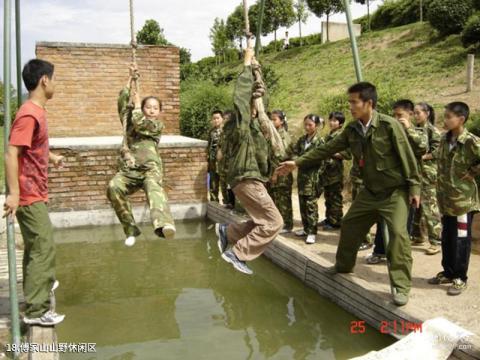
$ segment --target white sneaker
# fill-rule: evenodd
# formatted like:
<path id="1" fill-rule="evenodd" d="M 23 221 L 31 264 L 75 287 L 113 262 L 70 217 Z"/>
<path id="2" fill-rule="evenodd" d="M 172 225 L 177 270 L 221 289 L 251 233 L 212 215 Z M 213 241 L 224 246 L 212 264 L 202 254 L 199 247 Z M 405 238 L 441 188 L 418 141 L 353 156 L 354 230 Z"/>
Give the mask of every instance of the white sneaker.
<path id="1" fill-rule="evenodd" d="M 125 241 L 125 245 L 128 247 L 132 247 L 135 243 L 136 242 L 136 238 L 133 236 L 129 236 Z"/>
<path id="2" fill-rule="evenodd" d="M 165 225 L 162 230 L 164 235 L 166 239 L 172 239 L 175 237 L 176 231 L 175 227 L 172 225 Z"/>
<path id="3" fill-rule="evenodd" d="M 307 235 L 303 229 L 295 231 L 295 235 L 301 237 L 302 237 Z"/>
<path id="4" fill-rule="evenodd" d="M 51 290 L 52 292 L 56 290 L 59 286 L 59 281 L 57 280 L 55 280 Z"/>
<path id="5" fill-rule="evenodd" d="M 55 312 L 50 310 L 38 318 L 30 318 L 24 317 L 23 320 L 25 324 L 30 325 L 51 326 L 57 325 L 63 321 L 65 317 L 65 315 L 58 314 Z"/>
<path id="6" fill-rule="evenodd" d="M 314 244 L 316 241 L 316 235 L 308 235 L 305 242 L 308 244 Z"/>

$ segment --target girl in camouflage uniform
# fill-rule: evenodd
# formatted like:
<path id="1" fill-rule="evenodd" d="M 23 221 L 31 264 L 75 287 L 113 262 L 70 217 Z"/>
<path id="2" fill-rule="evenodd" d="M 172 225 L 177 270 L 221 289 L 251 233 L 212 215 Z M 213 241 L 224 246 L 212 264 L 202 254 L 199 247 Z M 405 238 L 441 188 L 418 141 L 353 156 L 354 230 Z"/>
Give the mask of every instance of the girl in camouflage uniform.
<path id="1" fill-rule="evenodd" d="M 285 233 L 290 232 L 293 228 L 292 190 L 293 184 L 293 174 L 289 174 L 286 176 L 273 177 L 272 180 L 269 184 L 269 193 L 271 197 L 281 214 L 284 222 L 284 227 L 280 233 Z M 280 136 L 282 139 L 285 149 L 288 149 L 291 145 L 291 139 L 288 133 L 288 126 L 285 112 L 278 110 L 274 110 L 271 114 L 271 119 Z"/>
<path id="2" fill-rule="evenodd" d="M 119 171 L 108 184 L 107 195 L 124 230 L 126 236 L 125 245 L 131 246 L 135 245 L 136 238 L 141 232 L 135 222 L 132 212 L 132 207 L 127 197 L 142 188 L 145 192 L 150 209 L 150 215 L 153 223 L 155 234 L 161 237 L 173 238 L 175 234 L 174 222 L 169 208 L 167 196 L 163 187 L 163 173 L 162 162 L 158 152 L 158 145 L 164 125 L 159 119 L 160 111 L 160 99 L 150 96 L 141 101 L 136 88 L 133 108 L 129 104 L 131 85 L 136 82 L 132 80 L 136 74 L 136 69 L 133 65 L 130 70 L 130 77 L 126 87 L 120 93 L 118 101 L 118 109 L 121 121 L 127 120 L 127 141 L 129 152 L 128 156 L 121 156 L 119 160 Z M 128 159 L 133 157 L 133 162 Z"/>
<path id="3" fill-rule="evenodd" d="M 420 103 L 415 106 L 415 119 L 418 127 L 424 128 L 428 135 L 428 152 L 422 158 L 421 168 L 422 176 L 422 183 L 421 204 L 415 215 L 413 230 L 413 241 L 417 243 L 422 243 L 427 239 L 430 243 L 430 247 L 426 250 L 426 254 L 433 255 L 440 252 L 441 236 L 442 227 L 441 224 L 441 218 L 438 206 L 436 189 L 437 181 L 437 163 L 436 159 L 433 155 L 439 146 L 441 138 L 441 134 L 434 124 L 435 116 L 433 108 L 428 103 Z"/>
<path id="4" fill-rule="evenodd" d="M 323 172 L 324 162 L 320 165 L 307 168 L 303 168 L 298 170 L 297 182 L 299 198 L 299 202 L 302 221 L 303 229 L 296 232 L 296 236 L 307 236 L 306 243 L 311 244 L 315 243 L 318 223 L 318 199 L 322 193 L 322 189 L 319 185 L 319 173 Z M 320 133 L 325 124 L 324 120 L 317 115 L 309 114 L 304 119 L 304 128 L 306 134 L 298 140 L 291 150 L 291 154 L 293 158 L 299 157 L 309 152 L 325 143 Z"/>

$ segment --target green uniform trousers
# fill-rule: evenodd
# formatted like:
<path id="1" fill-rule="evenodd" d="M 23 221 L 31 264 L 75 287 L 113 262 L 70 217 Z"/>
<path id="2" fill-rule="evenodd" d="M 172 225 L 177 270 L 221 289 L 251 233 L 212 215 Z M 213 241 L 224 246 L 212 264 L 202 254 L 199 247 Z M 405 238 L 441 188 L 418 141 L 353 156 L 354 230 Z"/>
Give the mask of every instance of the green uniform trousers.
<path id="1" fill-rule="evenodd" d="M 284 187 L 270 187 L 268 191 L 277 208 L 282 216 L 284 224 L 284 228 L 289 230 L 293 229 L 293 219 L 292 196 L 292 186 L 286 186 Z"/>
<path id="2" fill-rule="evenodd" d="M 409 293 L 411 286 L 411 275 L 412 261 L 410 239 L 405 225 L 407 221 L 409 208 L 408 201 L 408 192 L 404 189 L 396 189 L 389 195 L 375 195 L 365 188 L 360 191 L 349 210 L 343 219 L 339 244 L 337 250 L 335 267 L 340 272 L 350 272 L 354 268 L 359 247 L 363 242 L 368 231 L 380 219 L 384 219 L 388 228 L 390 240 L 385 253 L 389 262 L 389 274 L 391 283 L 399 293 Z"/>
<path id="3" fill-rule="evenodd" d="M 152 169 L 145 171 L 119 171 L 109 183 L 107 191 L 107 196 L 111 203 L 124 230 L 126 236 L 138 236 L 141 232 L 136 223 L 132 212 L 132 208 L 127 196 L 130 195 L 143 188 L 146 195 L 150 211 L 150 215 L 156 235 L 163 237 L 162 228 L 167 225 L 174 225 L 174 221 L 170 212 L 167 195 L 162 185 L 162 178 L 160 169 Z"/>
<path id="4" fill-rule="evenodd" d="M 53 237 L 53 228 L 48 213 L 47 204 L 41 201 L 28 206 L 20 206 L 17 211 L 16 215 L 23 239 L 24 243 L 23 272 L 23 288 L 26 305 L 25 316 L 29 318 L 37 318 L 41 316 L 50 309 L 50 294 L 55 278 L 55 264 L 56 252 Z"/>
<path id="5" fill-rule="evenodd" d="M 216 202 L 220 203 L 219 195 L 220 191 L 222 195 L 222 204 L 228 204 L 228 200 L 227 185 L 223 177 L 221 177 L 218 173 L 211 171 L 209 174 L 209 189 L 210 201 Z"/>
<path id="6" fill-rule="evenodd" d="M 315 195 L 299 195 L 299 201 L 300 211 L 304 232 L 308 235 L 316 235 L 318 228 L 318 200 L 319 196 Z"/>
<path id="7" fill-rule="evenodd" d="M 423 242 L 427 240 L 433 245 L 441 245 L 441 236 L 442 230 L 441 217 L 439 211 L 436 193 L 436 186 L 422 186 L 421 201 L 420 208 L 415 213 L 412 236 L 414 242 L 419 243 Z"/>
<path id="8" fill-rule="evenodd" d="M 343 182 L 337 182 L 324 187 L 324 192 L 326 211 L 325 217 L 328 223 L 332 225 L 340 225 L 343 217 Z"/>

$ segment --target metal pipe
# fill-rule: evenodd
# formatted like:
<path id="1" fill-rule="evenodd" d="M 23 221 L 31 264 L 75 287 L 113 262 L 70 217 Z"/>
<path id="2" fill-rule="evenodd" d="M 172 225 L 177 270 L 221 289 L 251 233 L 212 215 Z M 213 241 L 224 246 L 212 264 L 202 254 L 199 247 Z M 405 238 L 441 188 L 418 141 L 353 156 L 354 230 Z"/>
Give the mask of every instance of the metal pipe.
<path id="1" fill-rule="evenodd" d="M 265 0 L 260 0 L 259 15 L 258 14 L 257 30 L 255 48 L 255 57 L 258 59 L 259 54 L 261 45 L 261 33 L 263 25 L 264 14 L 265 4 Z"/>
<path id="2" fill-rule="evenodd" d="M 354 63 L 357 80 L 359 82 L 363 81 L 360 58 L 355 35 L 353 27 L 353 23 L 352 18 L 350 7 L 350 0 L 343 0 L 347 21 L 348 28 L 350 39 L 353 56 Z"/>
<path id="3" fill-rule="evenodd" d="M 17 81 L 17 107 L 19 108 L 22 103 L 22 80 L 21 71 L 22 67 L 21 50 L 21 25 L 20 0 L 15 0 L 15 18 L 16 40 L 16 59 Z"/>
<path id="4" fill-rule="evenodd" d="M 8 255 L 9 277 L 9 290 L 11 317 L 12 342 L 15 346 L 14 357 L 17 358 L 19 357 L 20 336 L 19 313 L 16 284 L 17 280 L 16 267 L 16 256 L 14 232 L 13 217 L 7 216 L 7 243 Z M 6 152 L 8 148 L 8 142 L 10 130 L 11 116 L 11 36 L 11 0 L 4 0 L 4 90 L 4 147 Z M 6 195 L 9 192 L 7 181 L 5 185 Z"/>

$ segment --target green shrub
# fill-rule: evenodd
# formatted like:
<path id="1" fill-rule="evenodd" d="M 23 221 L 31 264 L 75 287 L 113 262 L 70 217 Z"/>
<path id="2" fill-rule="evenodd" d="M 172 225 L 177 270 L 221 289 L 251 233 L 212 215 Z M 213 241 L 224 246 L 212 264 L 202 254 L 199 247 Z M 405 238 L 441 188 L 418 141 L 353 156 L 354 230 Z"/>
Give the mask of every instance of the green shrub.
<path id="1" fill-rule="evenodd" d="M 463 29 L 467 20 L 472 15 L 473 9 L 472 0 L 457 0 L 453 1 L 449 0 L 431 0 L 428 5 L 427 9 L 428 11 L 427 16 L 430 23 L 441 35 L 459 34 Z"/>
<path id="2" fill-rule="evenodd" d="M 316 33 L 318 34 L 313 34 L 301 37 L 303 38 L 298 37 L 290 38 L 290 48 L 296 48 L 301 46 L 310 45 L 321 44 L 321 33 Z M 273 53 L 276 51 L 281 51 L 283 48 L 283 39 L 275 41 L 272 41 L 262 48 L 262 53 Z"/>
<path id="3" fill-rule="evenodd" d="M 385 3 L 378 8 L 371 17 L 371 30 L 377 30 L 384 29 L 390 27 L 393 21 L 394 11 L 397 4 L 392 1 L 385 1 Z"/>
<path id="4" fill-rule="evenodd" d="M 472 0 L 472 2 L 474 9 L 479 10 L 480 10 L 480 0 Z"/>
<path id="5" fill-rule="evenodd" d="M 206 140 L 210 126 L 211 113 L 216 109 L 224 110 L 232 108 L 232 93 L 225 87 L 216 85 L 210 81 L 199 81 L 182 84 L 182 89 L 180 97 L 180 130 L 182 135 L 196 138 Z"/>
<path id="6" fill-rule="evenodd" d="M 480 44 L 480 14 L 478 13 L 470 17 L 466 24 L 461 36 L 462 45 L 467 48 L 471 46 L 477 48 Z"/>

